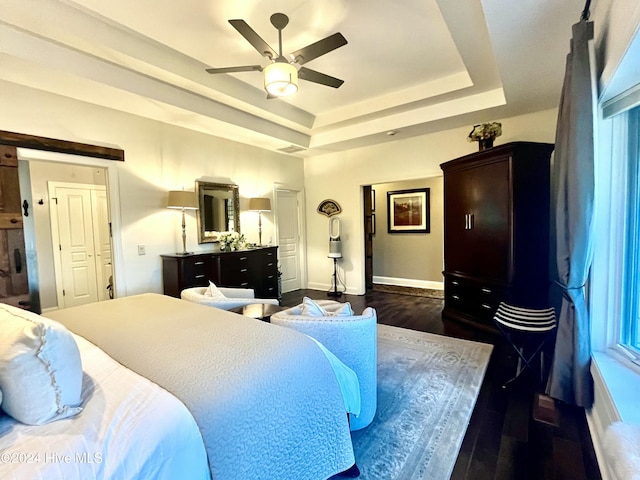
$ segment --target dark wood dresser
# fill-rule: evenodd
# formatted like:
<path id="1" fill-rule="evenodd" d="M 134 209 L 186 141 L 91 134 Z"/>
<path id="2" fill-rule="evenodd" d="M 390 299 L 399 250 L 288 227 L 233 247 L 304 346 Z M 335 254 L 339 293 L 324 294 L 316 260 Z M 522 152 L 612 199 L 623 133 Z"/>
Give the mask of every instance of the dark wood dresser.
<path id="1" fill-rule="evenodd" d="M 190 287 L 203 286 L 208 286 L 210 280 L 218 286 L 229 287 L 254 288 L 256 298 L 278 298 L 277 247 L 262 247 L 253 249 L 230 252 L 216 252 L 184 255 L 172 254 L 162 255 L 164 294 L 179 297 L 182 290 Z"/>
<path id="2" fill-rule="evenodd" d="M 496 333 L 492 318 L 500 301 L 531 308 L 548 307 L 549 267 L 550 158 L 554 145 L 544 143 L 514 142 L 472 154 L 441 164 L 444 175 L 444 258 L 445 301 L 443 320 L 448 331 L 480 339 Z"/>

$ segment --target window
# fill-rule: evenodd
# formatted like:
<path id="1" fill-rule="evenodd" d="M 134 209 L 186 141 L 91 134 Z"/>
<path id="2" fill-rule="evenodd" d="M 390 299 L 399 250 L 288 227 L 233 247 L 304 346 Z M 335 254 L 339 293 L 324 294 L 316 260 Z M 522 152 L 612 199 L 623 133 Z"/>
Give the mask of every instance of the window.
<path id="1" fill-rule="evenodd" d="M 621 346 L 626 349 L 636 360 L 640 358 L 640 106 L 628 111 L 628 135 L 627 139 L 628 147 L 627 177 L 625 211 L 625 242 L 623 252 L 623 272 L 624 276 L 622 302 L 622 320 L 620 325 L 619 340 Z"/>

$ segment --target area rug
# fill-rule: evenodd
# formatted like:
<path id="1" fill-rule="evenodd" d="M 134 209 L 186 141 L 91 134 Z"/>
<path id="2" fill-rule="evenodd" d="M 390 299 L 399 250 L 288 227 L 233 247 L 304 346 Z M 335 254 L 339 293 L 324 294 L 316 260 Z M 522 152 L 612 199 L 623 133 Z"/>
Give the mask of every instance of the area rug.
<path id="1" fill-rule="evenodd" d="M 444 480 L 449 479 L 468 425 L 493 347 L 490 345 L 378 324 L 378 405 L 376 415 L 371 425 L 352 434 L 356 460 L 361 472 L 360 480 Z M 345 478 L 339 475 L 331 480 Z"/>
<path id="2" fill-rule="evenodd" d="M 393 285 L 377 284 L 373 284 L 373 290 L 381 292 L 415 296 L 437 299 L 444 299 L 444 291 L 440 290 L 423 288 L 409 287 Z"/>

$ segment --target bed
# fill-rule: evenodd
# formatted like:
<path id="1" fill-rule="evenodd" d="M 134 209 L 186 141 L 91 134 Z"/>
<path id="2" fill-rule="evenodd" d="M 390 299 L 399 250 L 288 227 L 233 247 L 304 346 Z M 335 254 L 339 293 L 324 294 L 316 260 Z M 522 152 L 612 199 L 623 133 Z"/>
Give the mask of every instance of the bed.
<path id="1" fill-rule="evenodd" d="M 4 415 L 0 420 L 0 478 L 135 478 L 246 479 L 325 479 L 354 465 L 354 459 L 343 395 L 332 365 L 321 348 L 311 339 L 299 333 L 228 312 L 156 294 L 144 294 L 47 313 L 48 317 L 64 325 L 76 337 L 82 360 L 82 413 L 40 426 L 24 425 Z M 40 453 L 39 462 L 18 462 L 28 453 Z M 72 462 L 56 461 L 66 455 L 72 457 Z"/>

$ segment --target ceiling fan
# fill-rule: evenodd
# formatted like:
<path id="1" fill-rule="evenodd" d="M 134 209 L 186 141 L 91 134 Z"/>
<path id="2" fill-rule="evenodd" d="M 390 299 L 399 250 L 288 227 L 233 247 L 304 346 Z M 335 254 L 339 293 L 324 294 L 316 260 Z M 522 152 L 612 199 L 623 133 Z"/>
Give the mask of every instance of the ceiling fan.
<path id="1" fill-rule="evenodd" d="M 298 89 L 298 78 L 319 84 L 339 88 L 345 81 L 302 66 L 304 64 L 336 49 L 348 43 L 342 34 L 336 33 L 291 53 L 288 58 L 282 55 L 282 31 L 289 22 L 289 18 L 284 13 L 274 13 L 270 18 L 271 23 L 278 31 L 279 52 L 277 52 L 262 39 L 244 20 L 238 19 L 229 20 L 229 22 L 258 52 L 272 62 L 265 67 L 254 65 L 205 69 L 209 74 L 230 73 L 253 71 L 264 72 L 264 84 L 269 98 L 287 96 L 296 93 Z"/>

